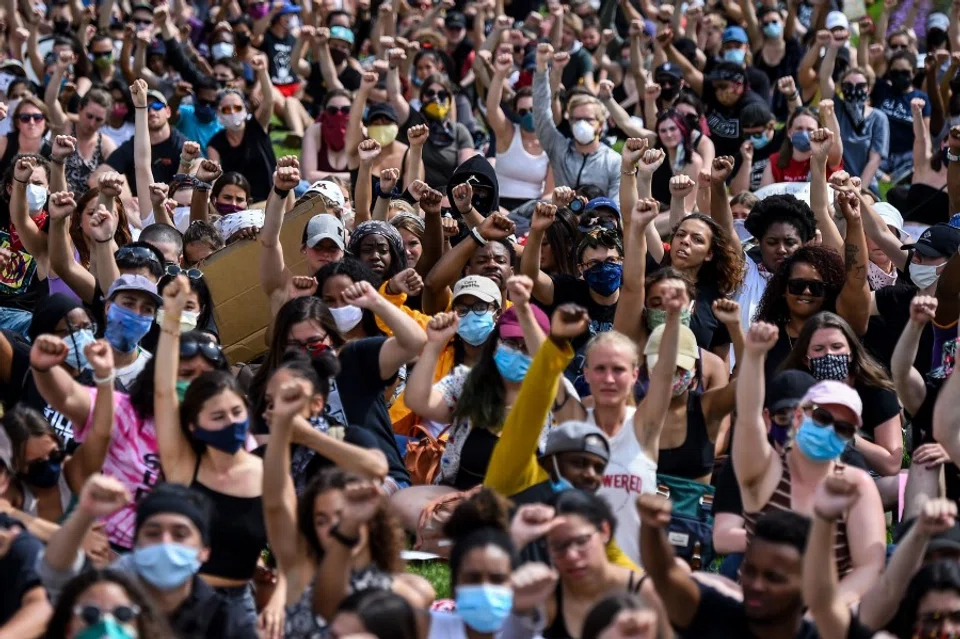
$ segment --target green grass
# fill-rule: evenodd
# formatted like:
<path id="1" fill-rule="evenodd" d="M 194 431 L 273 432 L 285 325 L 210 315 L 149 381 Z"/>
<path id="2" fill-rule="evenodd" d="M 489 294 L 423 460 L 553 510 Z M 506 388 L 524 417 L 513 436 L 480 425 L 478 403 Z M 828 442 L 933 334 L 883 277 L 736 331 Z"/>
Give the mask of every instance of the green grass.
<path id="1" fill-rule="evenodd" d="M 418 575 L 426 579 L 432 586 L 436 593 L 436 599 L 443 599 L 451 597 L 450 584 L 450 571 L 449 566 L 446 562 L 440 561 L 419 561 L 415 562 L 410 562 L 407 567 L 408 572 Z"/>
<path id="2" fill-rule="evenodd" d="M 289 132 L 282 121 L 275 115 L 271 118 L 270 129 L 270 134 L 276 158 L 280 158 L 286 155 L 294 155 L 299 158 L 301 154 L 301 147 L 290 147 L 284 146 L 284 142 Z"/>

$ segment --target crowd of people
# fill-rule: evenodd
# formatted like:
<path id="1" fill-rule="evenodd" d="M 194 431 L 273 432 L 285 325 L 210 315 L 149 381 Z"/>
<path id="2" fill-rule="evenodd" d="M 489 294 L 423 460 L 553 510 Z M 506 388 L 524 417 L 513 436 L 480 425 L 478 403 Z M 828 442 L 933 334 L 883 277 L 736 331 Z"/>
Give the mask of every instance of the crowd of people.
<path id="1" fill-rule="evenodd" d="M 101 639 L 629 639 L 960 638 L 960 376 L 955 377 L 960 307 L 960 0 L 688 0 L 204 0 L 10 0 L 0 13 L 0 638 Z M 249 244 L 269 318 L 257 358 L 237 362 L 236 313 L 208 265 L 230 258 L 232 244 Z"/>

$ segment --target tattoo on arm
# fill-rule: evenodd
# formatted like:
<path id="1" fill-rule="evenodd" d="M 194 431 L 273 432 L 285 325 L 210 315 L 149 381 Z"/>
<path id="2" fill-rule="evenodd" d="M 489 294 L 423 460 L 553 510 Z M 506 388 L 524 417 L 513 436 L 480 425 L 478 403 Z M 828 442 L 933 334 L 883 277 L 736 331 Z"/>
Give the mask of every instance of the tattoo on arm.
<path id="1" fill-rule="evenodd" d="M 845 243 L 844 246 L 845 253 L 844 258 L 846 272 L 854 271 L 853 276 L 858 279 L 861 279 L 865 277 L 865 267 L 858 263 L 858 258 L 860 247 L 854 244 L 849 243 Z"/>

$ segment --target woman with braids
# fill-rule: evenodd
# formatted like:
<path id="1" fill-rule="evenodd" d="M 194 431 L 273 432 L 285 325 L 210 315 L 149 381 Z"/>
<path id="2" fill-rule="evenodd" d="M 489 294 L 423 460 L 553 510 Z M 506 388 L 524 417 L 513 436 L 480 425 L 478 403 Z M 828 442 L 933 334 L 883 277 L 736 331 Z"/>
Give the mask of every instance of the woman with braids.
<path id="1" fill-rule="evenodd" d="M 396 227 L 387 222 L 380 220 L 368 220 L 360 224 L 352 231 L 347 248 L 347 252 L 368 266 L 382 282 L 386 282 L 407 267 L 407 260 L 403 239 Z"/>

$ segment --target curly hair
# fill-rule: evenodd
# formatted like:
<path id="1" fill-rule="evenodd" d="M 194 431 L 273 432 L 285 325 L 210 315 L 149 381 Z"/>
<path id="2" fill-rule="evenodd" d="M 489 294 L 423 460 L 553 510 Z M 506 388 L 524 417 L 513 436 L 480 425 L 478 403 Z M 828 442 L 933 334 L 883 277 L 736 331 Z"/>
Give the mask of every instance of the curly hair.
<path id="1" fill-rule="evenodd" d="M 675 235 L 680 226 L 686 222 L 692 220 L 699 221 L 707 225 L 711 232 L 712 236 L 710 248 L 713 254 L 713 259 L 702 263 L 697 274 L 697 283 L 713 283 L 722 297 L 730 295 L 738 289 L 744 275 L 743 254 L 735 249 L 728 234 L 710 217 L 696 212 L 686 217 L 672 229 L 671 235 Z M 667 260 L 669 266 L 669 252 Z"/>
<path id="2" fill-rule="evenodd" d="M 493 545 L 501 549 L 510 557 L 512 569 L 519 565 L 519 557 L 509 533 L 510 512 L 513 506 L 510 501 L 487 488 L 483 488 L 470 498 L 460 503 L 450 516 L 443 528 L 444 535 L 454 542 L 450 555 L 451 585 L 455 587 L 458 583 L 461 564 L 471 550 Z"/>
<path id="3" fill-rule="evenodd" d="M 786 301 L 787 283 L 796 264 L 807 264 L 814 268 L 823 279 L 826 289 L 826 294 L 823 305 L 820 310 L 834 311 L 837 297 L 845 282 L 845 277 L 843 261 L 837 253 L 830 249 L 819 246 L 810 246 L 801 248 L 782 262 L 770 280 L 761 299 L 753 320 L 773 323 L 781 326 L 791 317 Z"/>
<path id="4" fill-rule="evenodd" d="M 755 239 L 761 240 L 771 226 L 777 223 L 784 223 L 795 227 L 803 244 L 815 237 L 816 223 L 814 213 L 809 205 L 790 194 L 771 195 L 756 203 L 751 210 L 745 221 L 745 227 Z"/>

